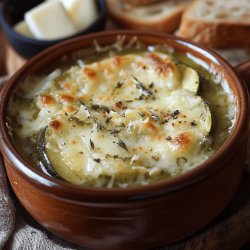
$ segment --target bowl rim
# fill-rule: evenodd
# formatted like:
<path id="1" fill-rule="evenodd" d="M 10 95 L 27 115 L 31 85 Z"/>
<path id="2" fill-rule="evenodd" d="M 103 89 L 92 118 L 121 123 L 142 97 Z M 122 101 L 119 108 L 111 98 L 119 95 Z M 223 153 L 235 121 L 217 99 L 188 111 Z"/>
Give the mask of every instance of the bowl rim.
<path id="1" fill-rule="evenodd" d="M 111 202 L 115 200 L 121 202 L 156 198 L 189 186 L 202 180 L 215 173 L 219 170 L 225 161 L 229 161 L 236 147 L 240 146 L 245 139 L 240 133 L 247 134 L 249 129 L 248 122 L 248 109 L 249 97 L 247 89 L 245 85 L 240 79 L 235 71 L 229 63 L 215 52 L 209 49 L 172 35 L 153 32 L 118 30 L 116 31 L 110 31 L 94 33 L 62 42 L 47 49 L 35 56 L 24 65 L 8 82 L 1 93 L 0 108 L 0 138 L 4 155 L 10 159 L 14 166 L 25 178 L 44 190 L 50 190 L 61 199 L 80 201 Z M 207 160 L 193 169 L 180 175 L 143 186 L 129 187 L 124 189 L 118 188 L 94 188 L 82 186 L 78 186 L 49 176 L 39 170 L 38 167 L 34 166 L 21 157 L 11 141 L 6 124 L 6 118 L 7 106 L 11 92 L 13 87 L 20 77 L 28 72 L 31 65 L 35 65 L 42 58 L 49 55 L 60 48 L 69 47 L 82 40 L 89 40 L 89 42 L 104 37 L 116 37 L 119 35 L 143 37 L 151 36 L 166 40 L 166 45 L 168 40 L 172 40 L 176 44 L 183 45 L 188 52 L 195 51 L 200 55 L 201 53 L 218 65 L 222 67 L 231 80 L 237 87 L 238 96 L 237 100 L 239 111 L 237 114 L 237 119 L 233 129 L 230 135 L 220 148 Z M 73 53 L 73 49 L 67 53 Z"/>
<path id="2" fill-rule="evenodd" d="M 3 2 L 3 4 L 0 8 L 0 25 L 2 25 L 3 29 L 8 31 L 7 32 L 10 34 L 17 40 L 19 40 L 26 43 L 31 43 L 36 45 L 45 46 L 49 46 L 52 44 L 54 44 L 68 40 L 90 32 L 95 27 L 97 23 L 101 22 L 106 19 L 107 9 L 106 1 L 104 0 L 96 0 L 98 3 L 100 9 L 99 13 L 98 18 L 95 19 L 95 21 L 83 30 L 79 31 L 76 33 L 72 35 L 56 39 L 47 40 L 37 39 L 30 37 L 25 36 L 19 33 L 14 30 L 12 25 L 10 25 L 6 18 L 5 8 L 8 3 Z"/>

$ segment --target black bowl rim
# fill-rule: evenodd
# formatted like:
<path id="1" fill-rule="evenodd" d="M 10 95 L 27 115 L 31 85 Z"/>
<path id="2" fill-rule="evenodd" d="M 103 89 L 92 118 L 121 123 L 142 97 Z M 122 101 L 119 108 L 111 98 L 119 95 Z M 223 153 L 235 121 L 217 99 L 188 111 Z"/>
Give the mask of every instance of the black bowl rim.
<path id="1" fill-rule="evenodd" d="M 6 32 L 12 35 L 15 39 L 23 42 L 26 43 L 43 46 L 49 46 L 70 39 L 92 32 L 93 28 L 99 23 L 104 22 L 106 21 L 107 11 L 106 1 L 104 0 L 97 0 L 100 7 L 100 11 L 97 19 L 85 29 L 76 33 L 70 36 L 64 37 L 58 39 L 48 40 L 41 40 L 24 36 L 21 34 L 15 31 L 11 25 L 7 22 L 5 15 L 5 10 L 7 3 L 3 3 L 3 4 L 0 9 L 0 24 Z"/>
<path id="2" fill-rule="evenodd" d="M 0 138 L 2 142 L 2 150 L 11 162 L 15 162 L 15 168 L 30 182 L 47 192 L 48 195 L 56 195 L 58 199 L 69 200 L 72 202 L 93 202 L 97 203 L 110 202 L 129 202 L 157 198 L 175 192 L 199 182 L 219 171 L 225 162 L 230 160 L 234 154 L 235 148 L 239 148 L 245 140 L 245 137 L 239 135 L 241 133 L 248 134 L 249 95 L 245 85 L 230 64 L 224 59 L 212 50 L 171 35 L 153 32 L 117 30 L 118 31 L 101 32 L 75 38 L 53 46 L 45 50 L 34 57 L 19 70 L 9 81 L 2 91 L 0 103 L 0 115 L 5 118 L 0 120 Z M 165 180 L 158 181 L 147 186 L 129 187 L 124 189 L 114 188 L 110 189 L 104 188 L 93 188 L 75 185 L 49 176 L 43 173 L 36 167 L 26 162 L 18 153 L 11 141 L 6 124 L 6 111 L 5 106 L 7 106 L 11 92 L 11 87 L 25 72 L 29 70 L 30 65 L 36 64 L 40 59 L 52 53 L 57 49 L 69 46 L 83 39 L 97 40 L 105 36 L 117 37 L 119 35 L 145 37 L 151 36 L 173 41 L 175 44 L 187 47 L 188 52 L 195 52 L 204 56 L 212 60 L 215 65 L 218 65 L 228 72 L 226 73 L 234 83 L 236 83 L 239 96 L 236 101 L 241 104 L 241 112 L 238 112 L 238 118 L 230 135 L 224 143 L 213 156 L 200 165 L 185 173 L 175 177 Z"/>

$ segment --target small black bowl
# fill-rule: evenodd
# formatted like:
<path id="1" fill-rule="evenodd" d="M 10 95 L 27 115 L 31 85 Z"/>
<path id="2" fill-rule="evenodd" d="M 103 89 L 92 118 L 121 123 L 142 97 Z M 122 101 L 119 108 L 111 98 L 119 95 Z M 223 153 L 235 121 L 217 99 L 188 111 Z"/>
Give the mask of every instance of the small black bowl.
<path id="1" fill-rule="evenodd" d="M 106 21 L 107 11 L 106 7 L 105 0 L 96 0 L 99 12 L 99 15 L 95 22 L 85 29 L 71 36 L 60 39 L 52 40 L 40 40 L 27 37 L 20 34 L 16 32 L 13 28 L 15 24 L 24 19 L 24 15 L 26 12 L 42 2 L 42 0 L 5 0 L 0 10 L 0 24 L 6 35 L 9 42 L 14 49 L 18 53 L 25 58 L 30 58 L 48 47 L 65 40 L 78 36 L 86 34 L 103 30 L 105 26 Z"/>

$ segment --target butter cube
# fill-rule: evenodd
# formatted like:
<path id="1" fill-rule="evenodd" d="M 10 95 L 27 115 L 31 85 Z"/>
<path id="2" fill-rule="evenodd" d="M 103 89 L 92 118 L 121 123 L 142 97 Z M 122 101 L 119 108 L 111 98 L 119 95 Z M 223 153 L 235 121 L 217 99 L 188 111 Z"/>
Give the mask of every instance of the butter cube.
<path id="1" fill-rule="evenodd" d="M 72 35 L 77 32 L 77 31 L 74 25 L 71 21 L 66 12 L 61 2 L 57 1 L 46 1 L 32 9 L 25 14 L 25 20 L 27 23 L 35 38 L 45 40 L 53 39 L 57 39 L 65 37 Z"/>
<path id="2" fill-rule="evenodd" d="M 32 38 L 34 37 L 26 22 L 24 21 L 22 21 L 18 23 L 13 27 L 16 32 L 24 36 Z"/>
<path id="3" fill-rule="evenodd" d="M 73 22 L 78 31 L 82 30 L 86 28 L 95 21 L 98 15 L 97 9 L 96 2 L 95 0 L 60 0 L 61 2 L 64 6 L 69 16 Z"/>

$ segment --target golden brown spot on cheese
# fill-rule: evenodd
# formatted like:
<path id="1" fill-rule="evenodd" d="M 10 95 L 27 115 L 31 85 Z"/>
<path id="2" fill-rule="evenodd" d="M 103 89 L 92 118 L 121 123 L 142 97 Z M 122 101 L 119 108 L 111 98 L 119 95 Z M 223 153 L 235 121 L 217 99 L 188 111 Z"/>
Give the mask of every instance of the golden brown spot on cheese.
<path id="1" fill-rule="evenodd" d="M 170 70 L 171 71 L 174 72 L 175 70 L 175 68 L 172 62 L 165 60 L 160 57 L 155 53 L 151 53 L 147 56 L 148 58 L 150 63 L 155 69 L 159 74 L 162 74 L 166 76 Z"/>
<path id="2" fill-rule="evenodd" d="M 157 127 L 152 123 L 150 122 L 148 122 L 143 125 L 144 129 L 145 129 L 151 133 L 154 134 L 158 131 Z"/>
<path id="3" fill-rule="evenodd" d="M 185 132 L 181 133 L 176 137 L 172 140 L 172 143 L 178 146 L 179 148 L 184 149 L 189 147 L 190 145 L 191 147 L 192 142 L 190 134 L 188 132 Z"/>
<path id="4" fill-rule="evenodd" d="M 152 159 L 156 160 L 154 161 L 159 161 L 159 156 L 152 156 Z"/>
<path id="5" fill-rule="evenodd" d="M 89 78 L 93 78 L 96 77 L 96 73 L 93 69 L 86 67 L 84 67 L 83 70 L 84 74 L 86 74 Z"/>
<path id="6" fill-rule="evenodd" d="M 81 95 L 78 99 L 84 103 L 87 102 L 89 102 L 91 98 L 92 97 L 88 94 L 83 94 L 85 95 Z"/>
<path id="7" fill-rule="evenodd" d="M 111 63 L 112 67 L 114 67 L 115 68 L 120 66 L 121 64 L 121 57 L 119 56 L 114 56 L 116 57 L 112 58 Z"/>
<path id="8" fill-rule="evenodd" d="M 142 62 L 138 62 L 136 63 L 138 68 L 142 68 L 142 69 L 146 70 L 147 68 L 146 64 Z"/>
<path id="9" fill-rule="evenodd" d="M 159 133 L 156 137 L 157 140 L 164 140 L 166 137 L 165 133 Z"/>
<path id="10" fill-rule="evenodd" d="M 72 87 L 72 82 L 66 82 L 64 83 L 63 84 L 63 88 L 66 89 L 70 90 Z"/>
<path id="11" fill-rule="evenodd" d="M 77 141 L 76 140 L 72 140 L 71 143 L 72 144 L 77 144 Z"/>
<path id="12" fill-rule="evenodd" d="M 184 114 L 180 113 L 178 117 L 181 118 L 186 118 L 188 117 Z"/>
<path id="13" fill-rule="evenodd" d="M 57 131 L 59 131 L 62 127 L 63 126 L 62 122 L 61 122 L 58 120 L 54 120 L 50 122 L 49 125 L 51 128 Z"/>
<path id="14" fill-rule="evenodd" d="M 139 146 L 140 147 L 135 148 L 135 152 L 142 152 L 143 151 L 143 147 Z M 138 158 L 137 161 L 138 163 Z"/>
<path id="15" fill-rule="evenodd" d="M 76 111 L 77 109 L 77 108 L 73 106 L 69 106 L 65 108 L 65 111 L 68 113 L 72 113 Z"/>
<path id="16" fill-rule="evenodd" d="M 72 95 L 68 94 L 60 94 L 59 97 L 61 101 L 71 102 L 75 102 L 75 99 Z"/>
<path id="17" fill-rule="evenodd" d="M 55 103 L 55 99 L 51 96 L 47 95 L 45 95 L 41 97 L 42 103 L 45 105 L 51 105 Z"/>

